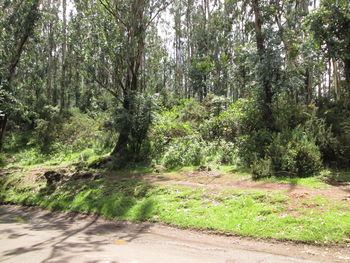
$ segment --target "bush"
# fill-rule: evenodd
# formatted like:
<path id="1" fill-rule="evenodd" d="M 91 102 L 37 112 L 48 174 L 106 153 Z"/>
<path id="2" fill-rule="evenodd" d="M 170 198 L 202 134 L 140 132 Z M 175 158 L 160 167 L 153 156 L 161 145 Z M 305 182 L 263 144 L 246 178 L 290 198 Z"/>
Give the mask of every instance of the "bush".
<path id="1" fill-rule="evenodd" d="M 126 142 L 122 148 L 118 150 L 118 155 L 114 156 L 120 165 L 125 162 L 138 162 L 145 161 L 148 157 L 150 149 L 148 137 L 149 133 L 148 132 L 158 107 L 156 97 L 154 97 L 139 93 L 130 94 L 130 109 L 126 109 L 123 107 L 117 108 L 115 114 L 115 120 L 114 127 L 118 134 L 127 134 Z"/>
<path id="2" fill-rule="evenodd" d="M 232 164 L 237 162 L 237 148 L 233 141 L 226 139 L 233 129 L 230 129 L 230 121 L 223 123 L 224 118 L 229 118 L 229 115 L 224 115 L 223 106 L 226 103 L 215 98 L 206 100 L 202 105 L 198 102 L 194 100 L 186 100 L 180 101 L 180 104 L 168 110 L 164 110 L 155 116 L 155 120 L 149 132 L 149 137 L 152 143 L 152 156 L 155 163 L 163 165 L 170 169 L 177 167 L 202 165 L 210 163 L 221 164 Z M 212 135 L 216 131 L 222 132 L 222 134 Z"/>
<path id="3" fill-rule="evenodd" d="M 52 146 L 56 140 L 59 135 L 60 128 L 62 124 L 62 119 L 57 108 L 49 106 L 45 106 L 43 110 L 43 119 L 37 119 L 35 124 L 36 124 L 34 135 L 34 142 L 35 146 L 39 147 L 40 151 L 44 153 L 48 153 L 52 151 Z"/>
<path id="4" fill-rule="evenodd" d="M 255 162 L 264 159 L 266 155 L 267 149 L 271 143 L 273 138 L 273 134 L 267 129 L 262 129 L 255 131 L 253 131 L 249 134 L 238 137 L 239 156 L 243 164 L 249 166 Z"/>
<path id="5" fill-rule="evenodd" d="M 167 168 L 172 168 L 188 166 L 198 165 L 202 164 L 202 151 L 203 143 L 198 136 L 189 136 L 188 137 L 178 138 L 173 141 L 169 146 L 165 152 L 163 157 L 160 162 Z"/>
<path id="6" fill-rule="evenodd" d="M 209 108 L 211 113 L 211 117 L 203 121 L 200 127 L 200 131 L 204 139 L 211 141 L 221 139 L 228 141 L 236 142 L 239 136 L 249 134 L 253 131 L 259 130 L 262 126 L 261 123 L 261 119 L 258 112 L 254 111 L 254 101 L 249 99 L 240 99 L 233 103 L 229 104 L 229 106 L 224 110 L 223 101 L 216 102 L 216 100 L 209 105 L 213 107 Z M 215 108 L 211 105 L 216 105 Z"/>
<path id="7" fill-rule="evenodd" d="M 6 159 L 7 159 L 5 155 L 6 154 L 0 153 L 0 168 L 5 166 L 6 164 Z"/>
<path id="8" fill-rule="evenodd" d="M 322 163 L 320 159 L 320 153 L 318 147 L 314 143 L 309 141 L 304 144 L 290 142 L 288 145 L 286 153 L 282 158 L 282 171 L 286 171 L 291 173 L 299 177 L 309 177 L 315 175 L 320 172 L 322 167 Z"/>
<path id="9" fill-rule="evenodd" d="M 159 159 L 156 160 L 156 162 L 161 164 L 170 169 L 180 167 L 191 166 L 195 166 L 207 164 L 235 164 L 237 161 L 237 155 L 236 150 L 233 143 L 223 141 L 213 142 L 208 142 L 204 140 L 198 135 L 193 135 L 180 138 L 174 139 L 165 150 Z"/>
<path id="10" fill-rule="evenodd" d="M 321 104 L 321 108 L 319 114 L 320 115 L 325 117 L 325 122 L 331 129 L 332 136 L 332 140 L 327 142 L 323 144 L 321 148 L 322 152 L 322 156 L 324 160 L 327 164 L 337 168 L 348 168 L 350 165 L 350 113 L 348 101 L 345 100 L 350 98 L 344 97 L 344 101 L 334 102 L 330 102 Z"/>
<path id="11" fill-rule="evenodd" d="M 300 126 L 291 131 L 287 130 L 285 132 L 277 134 L 269 147 L 267 155 L 271 158 L 273 169 L 277 174 L 281 173 L 285 174 L 286 173 L 292 176 L 305 177 L 312 176 L 320 172 L 322 167 L 321 154 L 314 138 L 307 134 Z"/>
<path id="12" fill-rule="evenodd" d="M 262 178 L 270 177 L 273 175 L 274 175 L 273 167 L 271 159 L 263 159 L 261 160 L 255 161 L 251 166 L 252 178 L 255 180 Z"/>
<path id="13" fill-rule="evenodd" d="M 177 110 L 179 115 L 179 120 L 183 122 L 188 122 L 188 121 L 192 122 L 198 126 L 198 125 L 203 119 L 207 117 L 208 114 L 205 107 L 202 106 L 197 100 L 193 99 L 185 99 L 187 100 L 182 100 L 178 106 L 173 109 L 176 113 Z"/>
<path id="14" fill-rule="evenodd" d="M 102 114 L 93 117 L 88 114 L 82 113 L 77 109 L 73 109 L 64 116 L 59 114 L 56 108 L 47 107 L 48 112 L 46 118 L 37 120 L 34 135 L 34 140 L 32 143 L 36 146 L 44 153 L 51 153 L 59 151 L 79 152 L 87 148 L 94 148 L 100 151 L 111 148 L 111 141 L 107 138 L 116 139 L 113 133 L 107 133 L 103 127 L 106 117 Z"/>

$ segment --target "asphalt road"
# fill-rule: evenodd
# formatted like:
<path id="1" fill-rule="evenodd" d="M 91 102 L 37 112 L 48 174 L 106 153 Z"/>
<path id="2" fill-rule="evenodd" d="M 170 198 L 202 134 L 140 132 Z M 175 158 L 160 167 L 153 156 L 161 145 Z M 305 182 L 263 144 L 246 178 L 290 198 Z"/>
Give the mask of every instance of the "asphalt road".
<path id="1" fill-rule="evenodd" d="M 58 262 L 77 262 L 92 263 L 96 262 L 125 263 L 150 263 L 209 262 L 241 263 L 248 262 L 295 262 L 346 262 L 350 257 L 346 252 L 348 248 L 332 248 L 328 249 L 288 243 L 271 243 L 264 241 L 257 241 L 245 238 L 221 236 L 187 230 L 181 230 L 157 224 L 136 224 L 124 222 L 113 222 L 100 219 L 96 216 L 87 215 L 54 213 L 34 208 L 26 208 L 14 206 L 0 206 L 0 262 L 28 263 L 35 262 L 49 263 Z"/>

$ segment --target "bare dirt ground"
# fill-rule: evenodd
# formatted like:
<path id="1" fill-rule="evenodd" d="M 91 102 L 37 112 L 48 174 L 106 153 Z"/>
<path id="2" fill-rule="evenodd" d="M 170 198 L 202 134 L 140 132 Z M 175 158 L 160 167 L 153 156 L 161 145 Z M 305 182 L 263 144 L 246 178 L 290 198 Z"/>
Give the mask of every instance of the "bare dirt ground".
<path id="1" fill-rule="evenodd" d="M 328 184 L 326 188 L 317 189 L 299 185 L 296 183 L 280 183 L 272 182 L 252 181 L 250 178 L 238 177 L 234 175 L 229 175 L 216 170 L 209 171 L 186 171 L 174 174 L 147 174 L 127 175 L 128 178 L 133 177 L 146 180 L 158 185 L 176 185 L 192 187 L 204 187 L 209 191 L 216 191 L 229 189 L 244 190 L 257 190 L 278 192 L 282 192 L 291 198 L 297 200 L 314 198 L 315 197 L 322 197 L 334 201 L 350 201 L 350 183 L 346 183 L 334 185 Z M 26 176 L 25 180 L 30 183 L 34 183 L 45 180 L 43 174 L 49 170 L 45 168 L 40 168 L 32 171 L 26 171 L 27 176 Z M 63 167 L 57 170 L 63 174 L 70 174 L 69 168 Z M 12 173 L 14 171 L 0 170 L 0 174 L 4 175 Z M 111 176 L 118 180 L 121 178 L 112 174 Z"/>
<path id="2" fill-rule="evenodd" d="M 154 263 L 161 262 L 223 262 L 228 263 L 243 262 L 292 262 L 296 263 L 327 262 L 350 262 L 350 248 L 321 247 L 285 242 L 271 242 L 231 236 L 232 237 L 222 236 L 187 230 L 181 230 L 158 224 L 145 223 L 139 224 L 124 222 L 116 222 L 99 219 L 98 216 L 90 215 L 54 213 L 34 208 L 11 206 L 0 206 L 0 262 L 24 262 L 28 263 L 35 262 L 49 263 L 58 262 L 82 262 L 86 263 L 101 262 L 120 262 L 133 263 L 150 262 Z"/>
<path id="3" fill-rule="evenodd" d="M 208 172 L 202 171 L 188 171 L 176 174 L 154 175 L 142 175 L 141 177 L 156 184 L 165 185 L 173 184 L 177 185 L 193 187 L 205 187 L 209 190 L 223 190 L 227 189 L 246 190 L 259 190 L 268 191 L 283 192 L 293 199 L 310 199 L 319 196 L 335 201 L 350 201 L 350 184 L 329 185 L 325 188 L 315 189 L 291 183 L 261 182 L 257 181 L 253 181 L 249 178 L 238 178 L 234 176 L 226 175 L 217 171 L 212 171 Z"/>

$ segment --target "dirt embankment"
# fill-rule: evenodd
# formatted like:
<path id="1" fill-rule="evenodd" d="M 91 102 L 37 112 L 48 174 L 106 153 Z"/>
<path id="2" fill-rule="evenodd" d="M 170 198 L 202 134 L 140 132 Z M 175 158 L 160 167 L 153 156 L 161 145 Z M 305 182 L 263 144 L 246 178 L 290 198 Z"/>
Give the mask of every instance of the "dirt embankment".
<path id="1" fill-rule="evenodd" d="M 298 185 L 294 183 L 287 183 L 265 182 L 253 181 L 249 178 L 239 178 L 221 173 L 215 170 L 213 171 L 188 171 L 175 174 L 155 175 L 151 174 L 145 175 L 140 175 L 143 179 L 148 180 L 156 184 L 166 185 L 170 185 L 170 184 L 193 187 L 205 187 L 209 190 L 223 190 L 227 189 L 248 190 L 256 190 L 269 191 L 282 192 L 293 199 L 308 199 L 316 197 L 322 197 L 334 201 L 350 201 L 350 184 L 329 185 L 325 188 L 316 189 Z"/>

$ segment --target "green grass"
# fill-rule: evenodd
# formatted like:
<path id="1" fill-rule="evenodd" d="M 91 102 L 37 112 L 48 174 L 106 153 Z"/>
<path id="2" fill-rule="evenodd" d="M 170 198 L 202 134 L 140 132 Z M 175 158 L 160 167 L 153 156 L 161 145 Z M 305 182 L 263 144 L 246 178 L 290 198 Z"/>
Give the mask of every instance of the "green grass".
<path id="1" fill-rule="evenodd" d="M 257 181 L 264 182 L 287 183 L 289 184 L 305 186 L 311 188 L 316 188 L 320 189 L 328 187 L 326 186 L 328 185 L 324 182 L 324 178 L 321 176 L 315 176 L 306 178 L 302 178 L 283 176 L 271 176 L 273 177 L 262 178 L 257 180 Z M 238 178 L 252 178 L 252 173 L 251 175 L 250 169 L 233 166 L 222 166 L 218 167 L 218 169 L 223 172 L 227 174 L 233 175 Z M 348 181 L 350 181 L 350 172 L 349 175 Z"/>
<path id="2" fill-rule="evenodd" d="M 310 188 L 320 189 L 328 187 L 327 186 L 327 184 L 322 181 L 320 177 L 317 176 L 305 178 L 283 177 L 280 177 L 272 176 L 274 177 L 267 178 L 263 178 L 258 181 L 262 181 L 271 182 L 282 183 L 286 183 L 294 185 L 297 185 L 306 186 Z"/>
<path id="3" fill-rule="evenodd" d="M 109 177 L 94 181 L 72 180 L 57 187 L 47 187 L 44 182 L 35 186 L 20 182 L 26 175 L 17 174 L 2 182 L 0 198 L 3 202 L 39 206 L 46 209 L 81 212 L 97 213 L 108 219 L 139 221 L 147 220 L 157 222 L 162 222 L 181 227 L 223 231 L 244 236 L 290 240 L 324 244 L 349 242 L 350 234 L 350 204 L 343 202 L 333 202 L 319 198 L 300 203 L 298 207 L 294 207 L 293 212 L 289 212 L 291 200 L 282 193 L 274 193 L 262 191 L 247 191 L 227 190 L 215 193 L 209 193 L 203 188 L 193 189 L 185 187 L 171 186 L 154 186 L 144 181 L 138 179 Z"/>

